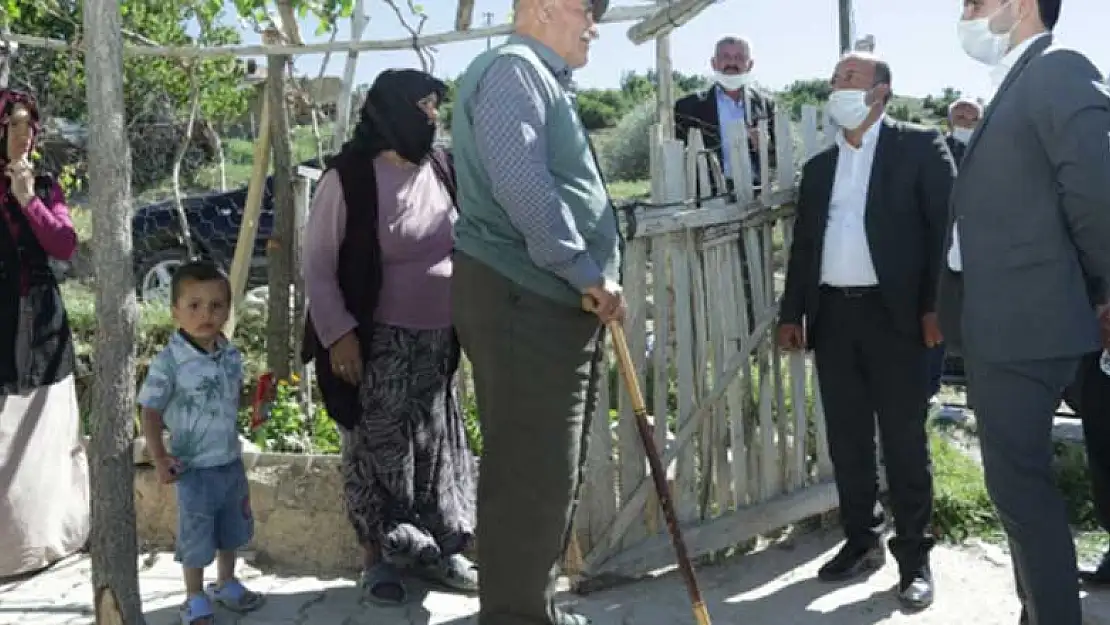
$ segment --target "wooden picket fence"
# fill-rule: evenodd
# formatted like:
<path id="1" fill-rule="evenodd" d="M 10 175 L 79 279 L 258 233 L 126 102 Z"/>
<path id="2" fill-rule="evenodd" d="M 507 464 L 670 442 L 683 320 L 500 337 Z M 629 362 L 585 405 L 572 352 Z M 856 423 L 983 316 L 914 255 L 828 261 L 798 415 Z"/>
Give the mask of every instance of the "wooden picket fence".
<path id="1" fill-rule="evenodd" d="M 732 197 L 713 196 L 711 189 L 725 189 L 721 166 L 694 130 L 685 145 L 655 132 L 652 142 L 652 202 L 625 210 L 621 222 L 628 236 L 624 264 L 624 286 L 630 309 L 625 331 L 649 409 L 678 515 L 692 557 L 716 553 L 837 506 L 814 370 L 806 355 L 781 353 L 774 344 L 777 313 L 792 232 L 793 206 L 801 164 L 829 141 L 830 133 L 819 130 L 819 111 L 806 106 L 798 124 L 782 108 L 774 121 L 776 170 L 769 168 L 768 120 L 759 122 L 760 189 L 754 188 L 747 133 L 740 126 L 730 130 L 730 160 L 737 174 Z M 622 384 L 603 385 L 599 410 L 592 420 L 587 476 L 565 568 L 576 582 L 602 577 L 634 577 L 673 565 L 674 555 L 648 470 L 630 402 Z"/>

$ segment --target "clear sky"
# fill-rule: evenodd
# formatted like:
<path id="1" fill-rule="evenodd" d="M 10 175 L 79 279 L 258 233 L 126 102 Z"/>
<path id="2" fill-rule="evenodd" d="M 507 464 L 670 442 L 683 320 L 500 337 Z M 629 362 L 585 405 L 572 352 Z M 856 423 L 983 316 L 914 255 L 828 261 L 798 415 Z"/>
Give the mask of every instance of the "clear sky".
<path id="1" fill-rule="evenodd" d="M 750 38 L 754 46 L 754 73 L 759 83 L 777 89 L 797 79 L 829 76 L 838 53 L 837 8 L 836 0 L 720 0 L 672 35 L 672 59 L 675 69 L 687 73 L 708 73 L 713 41 L 732 33 Z M 988 69 L 964 56 L 954 33 L 962 2 L 958 0 L 854 0 L 856 34 L 874 34 L 878 52 L 892 64 L 895 93 L 922 96 L 952 85 L 970 96 L 989 96 Z M 634 45 L 627 38 L 628 23 L 601 26 L 601 38 L 593 44 L 590 64 L 578 72 L 575 79 L 583 87 L 616 87 L 623 71 L 648 69 L 654 65 L 654 44 Z M 1058 40 L 1087 54 L 1105 75 L 1110 69 L 1110 0 L 1064 0 L 1062 15 L 1056 30 Z M 437 48 L 435 74 L 452 78 L 461 72 L 471 58 L 485 48 L 485 40 L 445 45 Z M 390 67 L 420 67 L 413 52 L 366 52 L 360 54 L 356 83 L 369 83 L 380 70 Z M 371 21 L 363 38 L 392 39 L 407 36 L 389 7 L 377 0 L 365 0 Z M 422 0 L 429 17 L 424 33 L 447 32 L 453 27 L 456 0 Z M 492 12 L 494 24 L 507 22 L 511 0 L 476 0 L 475 27 L 484 24 L 484 12 Z M 324 55 L 298 57 L 297 71 L 316 75 Z M 332 55 L 326 74 L 341 75 L 346 54 Z M 302 33 L 310 42 L 327 40 L 314 35 L 317 24 L 310 19 L 302 23 Z M 349 24 L 342 24 L 339 39 L 349 39 Z M 634 4 L 628 0 L 613 0 L 613 4 Z M 248 35 L 247 42 L 258 41 L 256 36 Z"/>

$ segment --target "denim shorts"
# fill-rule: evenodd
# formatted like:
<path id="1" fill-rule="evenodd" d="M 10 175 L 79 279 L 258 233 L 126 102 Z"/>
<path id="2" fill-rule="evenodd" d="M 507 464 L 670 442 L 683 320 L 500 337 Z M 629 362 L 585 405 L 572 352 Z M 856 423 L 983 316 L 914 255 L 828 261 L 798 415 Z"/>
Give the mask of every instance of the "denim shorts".
<path id="1" fill-rule="evenodd" d="M 176 542 L 175 559 L 187 568 L 205 568 L 214 561 L 217 551 L 234 551 L 246 546 L 253 537 L 254 525 L 248 482 L 242 460 L 225 465 L 208 468 L 191 468 L 182 473 L 176 481 L 178 509 L 178 533 Z"/>

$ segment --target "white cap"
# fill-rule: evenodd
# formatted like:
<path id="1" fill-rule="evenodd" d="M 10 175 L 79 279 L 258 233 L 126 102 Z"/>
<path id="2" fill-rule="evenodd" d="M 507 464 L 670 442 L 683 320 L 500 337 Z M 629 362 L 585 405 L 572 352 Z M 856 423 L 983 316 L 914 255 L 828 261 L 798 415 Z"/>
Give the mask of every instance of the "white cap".
<path id="1" fill-rule="evenodd" d="M 983 106 L 976 100 L 966 97 L 961 97 L 950 104 L 948 108 L 948 116 L 950 117 L 955 108 L 960 105 L 963 104 L 969 105 L 976 109 L 980 117 L 983 115 Z"/>

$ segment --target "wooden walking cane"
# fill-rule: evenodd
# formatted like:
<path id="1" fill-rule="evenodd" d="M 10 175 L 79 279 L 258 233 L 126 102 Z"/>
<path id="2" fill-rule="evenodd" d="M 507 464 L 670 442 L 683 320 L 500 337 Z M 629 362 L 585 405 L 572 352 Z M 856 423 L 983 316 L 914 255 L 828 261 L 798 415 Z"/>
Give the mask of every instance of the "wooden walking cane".
<path id="1" fill-rule="evenodd" d="M 666 521 L 676 555 L 678 566 L 686 585 L 697 625 L 710 625 L 710 618 L 699 589 L 694 571 L 680 530 L 659 452 L 655 445 L 647 418 L 647 409 L 639 384 L 622 325 L 619 321 L 609 321 L 606 326 L 611 334 L 621 376 L 631 399 L 639 435 L 647 457 L 656 492 Z M 596 309 L 597 304 L 592 296 L 586 295 L 582 301 L 583 308 L 591 313 Z M 662 427 L 666 427 L 664 419 Z"/>

